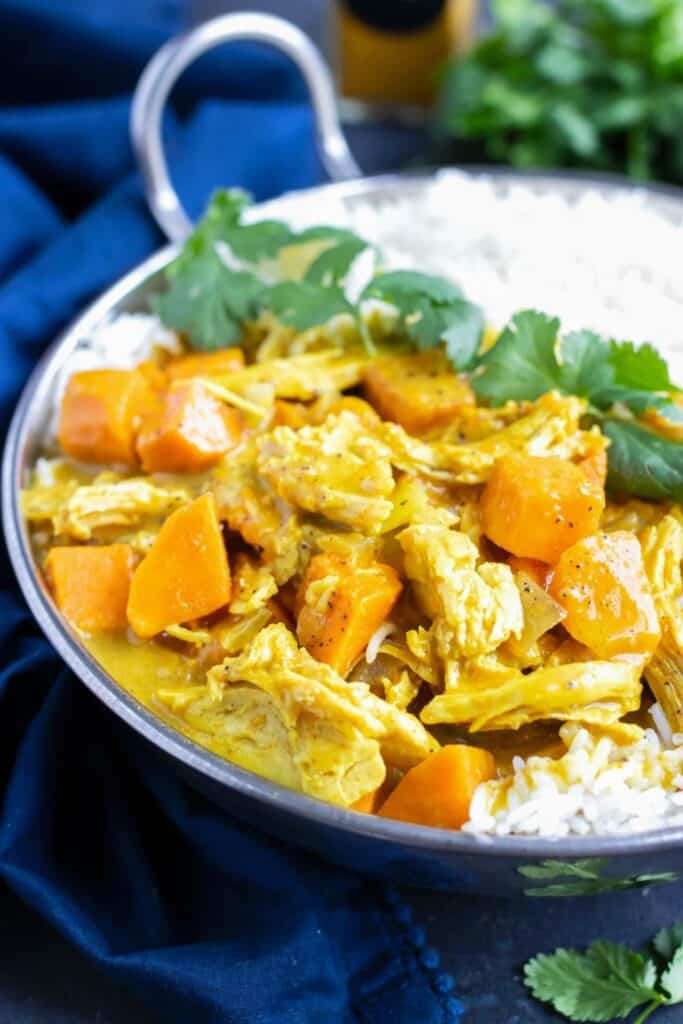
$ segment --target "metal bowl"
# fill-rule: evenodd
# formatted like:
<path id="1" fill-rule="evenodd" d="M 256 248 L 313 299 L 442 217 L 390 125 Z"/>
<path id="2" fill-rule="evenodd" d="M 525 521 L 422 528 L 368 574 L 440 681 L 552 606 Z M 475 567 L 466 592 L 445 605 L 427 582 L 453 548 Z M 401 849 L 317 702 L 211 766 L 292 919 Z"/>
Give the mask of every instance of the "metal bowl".
<path id="1" fill-rule="evenodd" d="M 359 173 L 336 121 L 333 90 L 327 69 L 309 40 L 287 23 L 262 15 L 228 15 L 207 23 L 163 48 L 146 69 L 135 97 L 132 121 L 133 138 L 144 173 L 152 212 L 174 243 L 159 251 L 110 288 L 79 317 L 48 350 L 32 374 L 18 404 L 6 440 L 2 471 L 2 515 L 8 550 L 19 584 L 37 621 L 58 653 L 100 700 L 158 749 L 191 783 L 232 814 L 268 832 L 315 851 L 333 861 L 400 882 L 504 894 L 543 889 L 543 882 L 530 882 L 527 869 L 547 860 L 563 862 L 569 892 L 622 889 L 673 880 L 683 868 L 683 827 L 619 837 L 559 839 L 484 837 L 412 825 L 347 811 L 274 784 L 215 755 L 181 735 L 149 711 L 109 676 L 88 652 L 57 609 L 38 571 L 19 505 L 19 490 L 44 438 L 55 382 L 80 342 L 110 315 L 146 310 L 149 296 L 161 285 L 161 273 L 191 226 L 169 181 L 160 139 L 161 110 L 174 80 L 193 58 L 217 43 L 249 37 L 282 48 L 299 64 L 310 88 L 316 112 L 321 156 L 332 177 L 348 179 Z M 298 206 L 326 198 L 352 206 L 359 201 L 378 203 L 422 190 L 431 175 L 427 173 L 349 180 L 284 196 L 255 208 L 257 215 L 287 218 Z M 611 193 L 633 187 L 622 181 L 568 176 L 530 175 L 490 170 L 471 172 L 491 176 L 503 192 L 522 181 L 540 194 L 555 193 L 578 199 L 588 185 Z M 671 189 L 652 189 L 651 202 L 679 222 L 683 214 L 683 194 Z M 582 880 L 571 864 L 595 859 L 592 870 L 602 881 Z"/>

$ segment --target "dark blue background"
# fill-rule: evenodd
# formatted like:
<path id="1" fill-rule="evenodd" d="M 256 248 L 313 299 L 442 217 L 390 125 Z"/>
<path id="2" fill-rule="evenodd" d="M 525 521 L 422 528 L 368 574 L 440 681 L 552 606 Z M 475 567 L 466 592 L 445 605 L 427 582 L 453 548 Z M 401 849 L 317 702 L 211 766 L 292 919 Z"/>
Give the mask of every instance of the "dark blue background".
<path id="1" fill-rule="evenodd" d="M 378 883 L 360 881 L 235 827 L 201 799 L 186 791 L 58 662 L 17 600 L 4 563 L 0 612 L 0 797 L 0 1024 L 102 1024 L 270 1021 L 396 1023 L 445 1019 L 448 981 L 436 961 L 450 972 L 471 1022 L 528 1024 L 557 1018 L 528 1000 L 518 977 L 522 962 L 537 951 L 608 937 L 636 945 L 683 912 L 680 886 L 573 901 L 506 901 L 416 890 L 400 894 L 399 908 L 387 906 Z M 172 0 L 0 2 L 0 398 L 8 402 L 42 346 L 87 299 L 161 241 L 144 210 L 127 143 L 128 91 L 150 51 L 188 18 L 237 5 L 198 0 L 187 9 Z M 320 180 L 302 88 L 279 60 L 241 50 L 229 59 L 209 59 L 183 84 L 169 132 L 174 172 L 190 208 L 196 212 L 214 184 L 248 184 L 260 198 Z M 350 132 L 360 164 L 371 172 L 419 160 L 426 147 L 424 132 L 367 125 Z M 325 30 L 324 4 L 272 0 L 268 8 L 291 12 L 316 35 Z M 426 941 L 407 919 L 406 901 L 427 930 Z M 655 1016 L 662 1024 L 681 1019 L 683 1010 Z M 83 220 L 77 220 L 96 200 L 100 205 Z M 296 160 L 282 157 L 295 144 Z M 268 1005 L 260 989 L 273 992 Z"/>

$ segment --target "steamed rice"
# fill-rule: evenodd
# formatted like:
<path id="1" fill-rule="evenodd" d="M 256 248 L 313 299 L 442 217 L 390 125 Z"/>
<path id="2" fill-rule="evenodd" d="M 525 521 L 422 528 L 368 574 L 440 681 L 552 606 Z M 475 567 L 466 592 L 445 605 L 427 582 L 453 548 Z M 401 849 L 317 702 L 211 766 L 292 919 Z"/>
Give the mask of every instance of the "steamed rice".
<path id="1" fill-rule="evenodd" d="M 284 200 L 285 216 L 297 229 L 322 222 L 351 227 L 382 250 L 386 267 L 413 268 L 453 278 L 471 300 L 481 303 L 491 324 L 501 326 L 520 308 L 537 308 L 559 316 L 564 331 L 588 327 L 607 336 L 655 344 L 669 362 L 674 379 L 683 375 L 683 213 L 657 208 L 645 190 L 614 192 L 588 187 L 578 200 L 539 192 L 532 184 L 503 187 L 493 179 L 445 170 L 423 189 L 388 199 L 307 199 L 302 203 L 293 195 Z M 654 710 L 654 723 L 662 733 L 646 729 L 641 740 L 625 747 L 606 736 L 575 729 L 566 754 L 558 761 L 547 757 L 515 758 L 512 776 L 478 787 L 465 831 L 482 834 L 559 836 L 635 832 L 683 823 L 683 752 Z M 107 322 L 79 345 L 54 388 L 55 415 L 67 377 L 74 371 L 106 366 L 126 369 L 149 357 L 156 346 L 177 350 L 179 340 L 153 316 L 127 313 Z M 368 661 L 387 634 L 378 630 Z"/>
<path id="2" fill-rule="evenodd" d="M 513 775 L 480 785 L 474 795 L 470 809 L 470 820 L 464 827 L 464 831 L 497 835 L 517 834 L 556 837 L 633 833 L 683 824 L 683 748 L 665 749 L 654 730 L 646 730 L 640 740 L 625 747 L 608 736 L 565 725 L 561 732 L 569 744 L 567 753 L 559 759 L 535 756 L 515 759 Z"/>

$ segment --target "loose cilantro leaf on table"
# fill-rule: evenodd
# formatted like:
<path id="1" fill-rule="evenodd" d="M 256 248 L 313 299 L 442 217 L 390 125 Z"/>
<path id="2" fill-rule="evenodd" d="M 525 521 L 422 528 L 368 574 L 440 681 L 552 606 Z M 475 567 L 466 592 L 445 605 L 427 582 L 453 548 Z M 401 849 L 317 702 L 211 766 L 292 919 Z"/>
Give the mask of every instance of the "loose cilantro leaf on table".
<path id="1" fill-rule="evenodd" d="M 601 941 L 593 942 L 585 952 L 560 948 L 549 954 L 541 954 L 528 961 L 524 968 L 524 981 L 534 997 L 553 1006 L 558 1012 L 573 1021 L 602 1022 L 625 1018 L 638 1007 L 643 1009 L 633 1024 L 641 1024 L 660 1007 L 683 1003 L 683 921 L 657 933 L 653 941 L 655 956 L 634 951 L 623 945 Z"/>
<path id="2" fill-rule="evenodd" d="M 524 972 L 525 983 L 536 998 L 544 1002 L 550 1002 L 557 1011 L 572 1020 L 601 1022 L 625 1017 L 634 1009 L 645 1004 L 661 1004 L 666 1000 L 655 988 L 657 973 L 654 961 L 619 945 L 606 942 L 593 942 L 584 953 L 561 948 L 548 955 L 539 955 L 526 964 Z"/>
<path id="3" fill-rule="evenodd" d="M 653 941 L 653 945 L 656 951 L 667 961 L 671 959 L 679 946 L 683 946 L 683 921 L 674 923 L 671 927 L 661 929 L 655 936 Z"/>
<path id="4" fill-rule="evenodd" d="M 675 882 L 678 876 L 674 873 L 668 872 L 634 875 L 618 878 L 602 875 L 603 870 L 608 864 L 607 859 L 591 858 L 572 861 L 543 860 L 539 863 L 521 866 L 518 870 L 523 877 L 548 884 L 540 885 L 524 889 L 525 895 L 534 897 L 553 898 L 601 893 Z"/>
<path id="5" fill-rule="evenodd" d="M 448 280 L 414 271 L 398 271 L 383 273 L 371 281 L 362 294 L 361 299 L 375 298 L 391 304 L 398 310 L 402 331 L 421 349 L 434 348 L 443 342 L 447 354 L 456 369 L 463 370 L 472 365 L 481 343 L 484 325 L 482 310 L 464 298 L 460 290 Z"/>

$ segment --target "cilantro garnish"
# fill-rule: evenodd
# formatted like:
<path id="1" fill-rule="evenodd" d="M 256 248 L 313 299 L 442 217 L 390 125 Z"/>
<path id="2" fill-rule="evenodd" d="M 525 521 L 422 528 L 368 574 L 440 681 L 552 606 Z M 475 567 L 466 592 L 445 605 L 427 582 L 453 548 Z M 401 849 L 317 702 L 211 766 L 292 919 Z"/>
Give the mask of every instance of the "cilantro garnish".
<path id="1" fill-rule="evenodd" d="M 536 999 L 551 1004 L 555 1010 L 572 1021 L 603 1022 L 626 1018 L 634 1009 L 643 1008 L 633 1024 L 642 1024 L 657 1008 L 683 1003 L 683 923 L 678 923 L 659 932 L 653 942 L 653 955 L 634 951 L 623 945 L 604 941 L 593 942 L 585 952 L 561 948 L 550 954 L 539 954 L 524 965 L 524 982 Z"/>
<path id="2" fill-rule="evenodd" d="M 403 333 L 421 349 L 435 348 L 442 343 L 450 360 L 457 369 L 462 370 L 469 368 L 481 343 L 484 325 L 481 309 L 464 298 L 459 288 L 445 279 L 417 272 L 400 270 L 382 274 L 371 281 L 362 294 L 361 299 L 378 298 L 390 304 L 398 310 Z"/>
<path id="3" fill-rule="evenodd" d="M 268 293 L 268 307 L 281 322 L 302 331 L 326 322 L 336 315 L 353 311 L 341 288 L 334 286 L 325 286 L 307 281 L 297 282 L 287 281 L 274 285 Z"/>
<path id="4" fill-rule="evenodd" d="M 478 361 L 478 371 L 472 382 L 476 393 L 498 406 L 510 399 L 533 400 L 552 389 L 586 398 L 594 409 L 604 412 L 619 404 L 638 416 L 648 409 L 656 409 L 669 420 L 683 422 L 683 413 L 672 401 L 671 393 L 674 389 L 665 363 L 653 347 L 647 344 L 637 347 L 631 342 L 608 341 L 591 331 L 577 331 L 560 338 L 558 320 L 538 311 L 526 310 L 515 315 L 491 350 Z"/>
<path id="5" fill-rule="evenodd" d="M 242 215 L 251 198 L 240 190 L 223 190 L 216 192 L 204 216 L 166 272 L 168 287 L 166 292 L 153 300 L 153 307 L 167 327 L 183 333 L 194 348 L 206 350 L 216 349 L 239 340 L 244 322 L 257 318 L 262 309 L 269 309 L 284 323 L 302 331 L 323 324 L 341 313 L 348 313 L 358 320 L 362 340 L 372 352 L 372 343 L 361 324 L 358 310 L 347 299 L 341 287 L 355 258 L 369 245 L 350 230 L 324 225 L 315 226 L 297 233 L 278 219 L 242 224 Z M 325 246 L 308 268 L 303 281 L 285 281 L 271 286 L 253 269 L 233 269 L 229 257 L 255 268 L 262 262 L 274 259 L 285 246 L 319 241 Z"/>
<path id="6" fill-rule="evenodd" d="M 233 270 L 226 266 L 214 251 L 208 250 L 187 260 L 183 252 L 182 260 L 169 276 L 169 289 L 152 300 L 153 308 L 166 325 L 184 334 L 192 341 L 193 347 L 207 350 L 218 349 L 239 341 L 243 323 L 257 316 L 264 302 L 266 289 L 262 282 L 250 272 Z"/>

